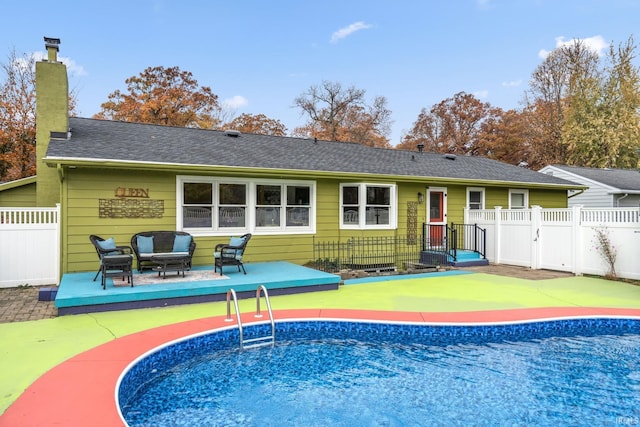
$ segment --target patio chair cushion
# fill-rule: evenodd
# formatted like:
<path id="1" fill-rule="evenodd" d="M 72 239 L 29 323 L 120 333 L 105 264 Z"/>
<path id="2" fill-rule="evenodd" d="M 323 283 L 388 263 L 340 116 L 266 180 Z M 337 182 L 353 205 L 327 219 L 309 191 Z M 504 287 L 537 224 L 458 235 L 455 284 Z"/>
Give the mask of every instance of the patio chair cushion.
<path id="1" fill-rule="evenodd" d="M 153 242 L 154 236 L 139 236 L 141 235 L 137 236 L 137 241 L 138 249 L 140 253 L 153 253 L 154 251 L 154 247 Z"/>
<path id="2" fill-rule="evenodd" d="M 104 250 L 116 250 L 116 246 L 115 241 L 113 237 L 110 238 L 105 240 L 97 241 L 96 241 L 100 248 Z"/>
<path id="3" fill-rule="evenodd" d="M 110 251 L 102 254 L 106 256 L 117 255 L 123 254 L 121 248 L 118 248 L 113 237 L 105 240 L 96 240 L 97 245 L 99 246 L 101 250 L 105 250 Z"/>
<path id="4" fill-rule="evenodd" d="M 144 231 L 134 234 L 131 238 L 131 246 L 137 258 L 137 268 L 139 272 L 144 268 L 152 268 L 157 265 L 150 259 L 154 256 L 163 255 L 163 254 L 181 256 L 188 256 L 188 268 L 191 268 L 191 260 L 196 248 L 196 243 L 194 238 L 188 233 L 180 231 L 166 230 L 159 230 L 155 231 Z"/>
<path id="5" fill-rule="evenodd" d="M 239 253 L 242 251 L 237 251 L 233 257 L 234 258 L 239 261 L 243 260 L 242 259 L 242 253 Z M 221 252 L 214 252 L 214 258 L 218 258 L 218 260 L 221 256 Z M 226 253 L 225 256 L 226 257 L 232 258 L 228 256 L 231 254 L 230 253 Z"/>
<path id="6" fill-rule="evenodd" d="M 229 245 L 232 246 L 241 246 L 245 243 L 245 239 L 242 237 L 232 237 L 231 236 Z M 238 253 L 241 258 L 242 256 L 242 250 L 238 250 L 237 253 Z"/>
<path id="7" fill-rule="evenodd" d="M 189 251 L 190 246 L 192 237 L 189 235 L 176 235 L 174 238 L 173 250 L 171 251 L 176 252 L 184 252 L 188 253 Z"/>
<path id="8" fill-rule="evenodd" d="M 232 246 L 239 246 L 243 244 L 244 242 L 244 238 L 240 237 L 231 237 L 230 239 L 230 243 L 228 243 Z"/>
<path id="9" fill-rule="evenodd" d="M 235 258 L 237 261 L 241 261 L 243 256 L 243 249 L 232 249 L 223 249 L 225 258 Z M 237 247 L 241 246 L 245 243 L 245 239 L 242 237 L 231 237 L 230 239 L 229 246 Z M 214 257 L 219 259 L 223 254 L 219 251 L 214 251 Z"/>

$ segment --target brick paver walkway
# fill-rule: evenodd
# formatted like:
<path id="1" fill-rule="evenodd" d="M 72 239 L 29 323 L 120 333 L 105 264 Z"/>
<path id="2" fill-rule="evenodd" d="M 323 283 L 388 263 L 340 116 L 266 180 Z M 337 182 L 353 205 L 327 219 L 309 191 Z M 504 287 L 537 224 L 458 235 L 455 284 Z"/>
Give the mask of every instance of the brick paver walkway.
<path id="1" fill-rule="evenodd" d="M 38 320 L 48 318 L 53 318 L 57 316 L 57 310 L 54 305 L 54 301 L 38 301 L 40 287 L 14 287 L 12 288 L 0 288 L 0 323 L 19 322 L 23 321 Z"/>

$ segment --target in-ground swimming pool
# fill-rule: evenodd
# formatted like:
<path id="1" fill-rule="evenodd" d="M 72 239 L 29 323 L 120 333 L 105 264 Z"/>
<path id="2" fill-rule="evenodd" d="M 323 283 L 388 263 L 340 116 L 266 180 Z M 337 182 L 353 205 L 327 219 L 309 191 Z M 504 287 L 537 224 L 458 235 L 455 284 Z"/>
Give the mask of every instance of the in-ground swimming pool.
<path id="1" fill-rule="evenodd" d="M 298 425 L 310 426 L 491 425 L 617 425 L 636 423 L 640 417 L 640 319 L 576 319 L 487 326 L 436 326 L 327 321 L 277 322 L 276 346 L 239 351 L 237 329 L 229 329 L 193 337 L 161 348 L 133 364 L 119 382 L 118 399 L 123 417 L 130 426 L 182 425 L 189 426 L 269 426 Z M 245 333 L 267 334 L 266 326 L 245 327 Z"/>

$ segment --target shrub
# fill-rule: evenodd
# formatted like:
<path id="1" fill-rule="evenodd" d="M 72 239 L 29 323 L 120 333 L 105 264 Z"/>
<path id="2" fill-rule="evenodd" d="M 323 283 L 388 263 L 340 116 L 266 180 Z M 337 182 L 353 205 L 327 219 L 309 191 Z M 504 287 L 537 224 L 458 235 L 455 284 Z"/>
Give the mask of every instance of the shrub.
<path id="1" fill-rule="evenodd" d="M 613 279 L 617 277 L 615 266 L 617 255 L 617 251 L 615 247 L 612 243 L 609 234 L 609 230 L 603 226 L 604 227 L 595 228 L 596 250 L 608 266 L 609 270 L 605 275 L 606 278 Z"/>

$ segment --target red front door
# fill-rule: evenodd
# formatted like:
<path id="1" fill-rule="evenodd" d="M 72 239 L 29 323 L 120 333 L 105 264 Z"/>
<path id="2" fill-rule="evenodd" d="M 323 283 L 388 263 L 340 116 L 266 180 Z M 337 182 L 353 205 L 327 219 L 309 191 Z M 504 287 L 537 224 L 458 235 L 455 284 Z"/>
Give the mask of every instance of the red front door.
<path id="1" fill-rule="evenodd" d="M 445 198 L 445 191 L 429 191 L 429 230 L 430 246 L 442 246 L 444 241 L 446 230 Z"/>

